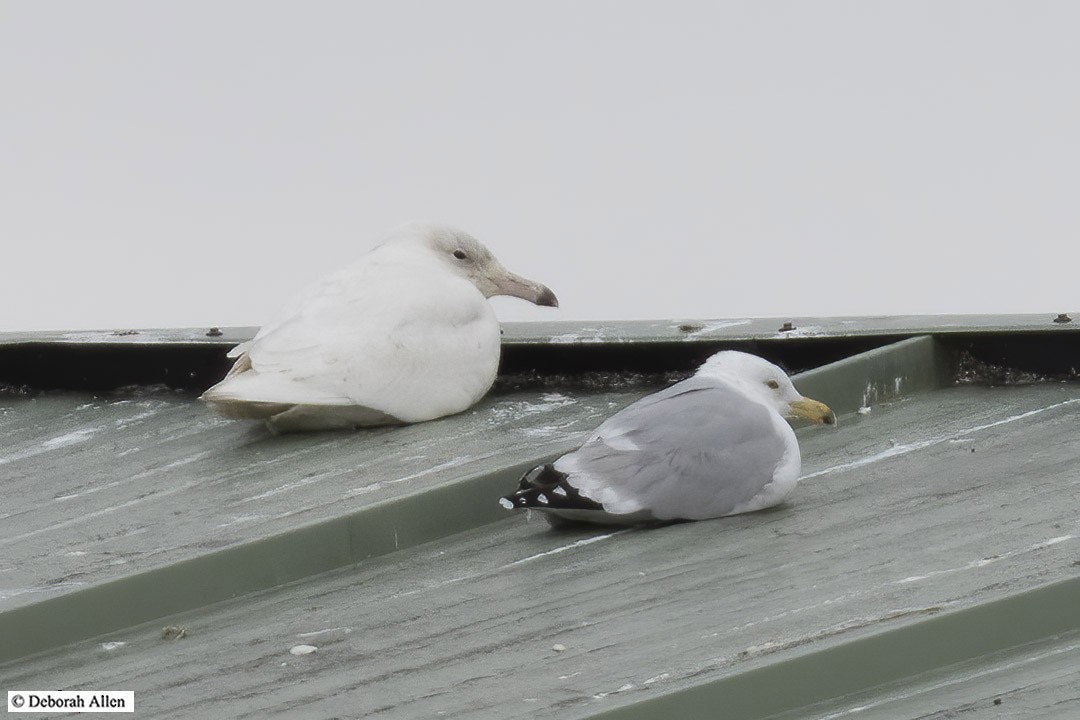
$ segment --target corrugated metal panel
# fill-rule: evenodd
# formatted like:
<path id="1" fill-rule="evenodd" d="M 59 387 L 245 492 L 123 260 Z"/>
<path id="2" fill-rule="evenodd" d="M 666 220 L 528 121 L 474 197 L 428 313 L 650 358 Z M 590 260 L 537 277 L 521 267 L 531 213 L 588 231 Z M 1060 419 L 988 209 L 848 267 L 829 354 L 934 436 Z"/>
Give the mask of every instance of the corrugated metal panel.
<path id="1" fill-rule="evenodd" d="M 493 500 L 523 465 L 568 447 L 603 417 L 648 388 L 546 376 L 548 387 L 497 394 L 468 414 L 409 428 L 282 438 L 211 417 L 188 394 L 151 389 L 97 397 L 65 391 L 3 398 L 0 431 L 7 439 L 0 471 L 7 498 L 0 541 L 11 559 L 0 578 L 5 658 L 91 637 L 67 648 L 0 667 L 1 686 L 135 688 L 141 710 L 160 717 L 362 716 L 583 717 L 600 712 L 648 712 L 642 701 L 679 703 L 691 689 L 708 702 L 684 706 L 714 716 L 760 717 L 813 704 L 822 717 L 863 705 L 884 712 L 909 695 L 925 705 L 990 701 L 978 677 L 1005 677 L 1013 660 L 1035 669 L 1064 667 L 1074 644 L 1049 637 L 1054 628 L 1019 623 L 992 648 L 968 643 L 968 654 L 926 661 L 925 622 L 939 623 L 933 635 L 962 630 L 965 609 L 1012 607 L 1025 611 L 1058 597 L 1080 600 L 1075 583 L 1032 593 L 1031 588 L 1076 577 L 1079 385 L 1059 382 L 1006 387 L 952 386 L 959 347 L 947 340 L 916 338 L 801 375 L 799 386 L 845 413 L 838 430 L 800 429 L 806 477 L 791 503 L 771 512 L 657 529 L 562 534 L 502 513 Z M 893 629 L 895 642 L 914 647 L 907 665 L 871 670 L 847 684 L 805 683 L 806 663 L 841 662 L 826 653 Z M 1067 681 L 1042 679 L 1060 709 L 1080 706 Z M 186 625 L 189 637 L 169 642 L 159 636 L 163 623 Z M 764 673 L 774 681 L 737 695 L 754 673 Z M 1078 336 L 1070 330 L 1043 333 L 1064 348 Z M 320 646 L 312 656 L 294 657 L 287 650 L 300 642 Z M 944 684 L 907 676 L 933 670 L 952 680 Z M 1049 655 L 1016 646 L 1029 642 L 1049 643 Z M 813 339 L 787 340 L 812 356 Z M 1008 614 L 988 617 L 1008 628 Z M 1021 337 L 995 330 L 999 340 Z"/>

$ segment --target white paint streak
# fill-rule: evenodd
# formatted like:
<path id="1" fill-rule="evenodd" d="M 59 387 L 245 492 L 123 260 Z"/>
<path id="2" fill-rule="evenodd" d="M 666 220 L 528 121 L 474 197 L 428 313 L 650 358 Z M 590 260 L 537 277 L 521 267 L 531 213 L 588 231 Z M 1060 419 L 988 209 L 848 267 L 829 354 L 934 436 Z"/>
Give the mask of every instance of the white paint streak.
<path id="1" fill-rule="evenodd" d="M 957 442 L 964 438 L 987 429 L 1015 422 L 1052 410 L 1080 402 L 1080 398 L 1074 398 L 1047 406 L 961 430 L 946 437 L 934 438 L 913 443 L 897 445 L 870 456 L 833 466 L 804 475 L 799 480 L 805 480 L 840 471 L 851 469 L 880 461 L 892 457 L 903 455 L 946 442 Z"/>
<path id="2" fill-rule="evenodd" d="M 80 430 L 46 440 L 40 445 L 44 448 L 51 450 L 58 448 L 65 448 L 71 445 L 77 445 L 90 439 L 93 434 L 97 431 L 88 426 L 87 429 Z"/>
<path id="3" fill-rule="evenodd" d="M 266 519 L 266 515 L 257 514 L 252 515 L 240 515 L 234 516 L 231 520 L 218 524 L 216 528 L 225 528 L 238 525 L 248 524 Z"/>
<path id="4" fill-rule="evenodd" d="M 801 481 L 836 472 L 855 468 L 878 462 L 885 459 L 902 455 L 929 447 L 942 442 L 939 438 L 915 443 L 896 445 L 873 455 L 833 466 L 804 475 L 799 479 Z"/>
<path id="5" fill-rule="evenodd" d="M 866 705 L 854 706 L 841 711 L 818 717 L 816 720 L 834 720 L 887 704 L 906 700 L 919 695 L 927 695 L 952 686 L 962 686 L 982 677 L 1015 669 L 1059 655 L 1073 653 L 1080 649 L 1080 644 L 1073 644 L 1002 664 L 984 668 L 977 671 L 961 675 L 954 675 L 945 681 L 927 686 L 909 686 L 894 693 L 891 693 L 877 701 Z"/>
<path id="6" fill-rule="evenodd" d="M 161 411 L 158 409 L 151 409 L 136 414 L 130 417 L 116 420 L 114 424 L 117 429 L 122 429 L 141 421 L 152 417 Z"/>
<path id="7" fill-rule="evenodd" d="M 96 433 L 96 429 L 80 429 L 67 434 L 50 439 L 42 442 L 42 446 L 49 450 L 55 449 L 85 442 Z"/>
<path id="8" fill-rule="evenodd" d="M 326 634 L 335 633 L 349 634 L 353 632 L 353 627 L 334 627 L 321 630 L 303 633 L 298 633 L 295 637 L 302 638 L 306 638 L 315 637 Z"/>
<path id="9" fill-rule="evenodd" d="M 206 481 L 206 478 L 199 478 L 188 482 L 180 484 L 134 499 L 92 512 L 73 517 L 66 520 L 41 527 L 18 535 L 0 538 L 0 546 L 6 546 L 27 538 L 50 532 L 62 528 L 92 521 L 99 517 L 129 508 L 147 501 L 153 501 L 179 493 L 183 492 Z"/>
<path id="10" fill-rule="evenodd" d="M 591 537 L 576 541 L 567 545 L 558 547 L 553 549 L 517 560 L 502 566 L 498 569 L 504 569 L 516 566 L 545 557 L 558 554 L 580 547 L 608 539 L 622 533 L 626 532 L 633 528 L 629 528 L 610 533 Z"/>
<path id="11" fill-rule="evenodd" d="M 494 569 L 478 573 L 453 578 L 429 585 L 425 587 L 393 595 L 391 599 L 410 596 L 425 592 L 442 588 L 450 585 L 473 580 L 498 574 L 504 570 L 545 557 L 562 553 L 580 547 L 610 538 L 616 535 L 633 530 L 633 528 L 625 528 L 611 533 L 595 536 L 581 540 L 505 564 Z"/>
<path id="12" fill-rule="evenodd" d="M 1010 416 L 1000 420 L 972 427 L 955 435 L 959 437 L 1020 420 L 1051 410 L 1080 402 L 1080 398 L 1072 398 L 1052 405 L 1025 412 L 1014 416 Z"/>
<path id="13" fill-rule="evenodd" d="M 990 557 L 973 560 L 961 566 L 932 571 L 922 575 L 908 576 L 892 583 L 898 585 L 919 582 L 931 578 L 984 567 L 1002 560 L 1012 558 L 1032 552 L 1044 549 L 1077 538 L 1076 535 L 1069 534 L 1038 542 L 1025 548 L 1013 550 Z"/>
<path id="14" fill-rule="evenodd" d="M 54 501 L 65 501 L 99 492 L 103 490 L 112 488 L 159 474 L 175 468 L 184 466 L 197 461 L 212 454 L 212 451 L 204 451 L 194 455 L 174 461 L 165 465 L 143 471 L 132 476 L 93 486 L 83 490 L 65 495 L 55 497 Z"/>
<path id="15" fill-rule="evenodd" d="M 180 467 L 190 464 L 211 455 L 213 452 L 208 450 L 200 452 L 190 456 L 173 461 L 164 465 L 149 469 L 132 476 L 132 480 L 142 479 L 162 473 Z"/>
<path id="16" fill-rule="evenodd" d="M 36 456 L 57 449 L 87 442 L 99 430 L 95 428 L 84 428 L 43 441 L 40 445 L 23 450 L 6 457 L 0 457 L 0 465 Z"/>
<path id="17" fill-rule="evenodd" d="M 382 486 L 382 482 L 376 482 L 371 484 L 351 489 L 344 494 L 344 497 L 350 498 L 366 494 L 380 490 Z"/>
<path id="18" fill-rule="evenodd" d="M 496 453 L 488 453 L 488 454 L 476 456 L 465 456 L 457 458 L 435 465 L 424 470 L 413 473 L 394 479 L 386 481 L 389 484 L 395 484 L 412 480 L 445 470 L 454 468 L 475 461 L 491 457 Z"/>
<path id="19" fill-rule="evenodd" d="M 347 474 L 353 470 L 349 469 L 340 469 L 333 471 L 315 475 L 282 485 L 252 496 L 239 500 L 237 504 L 241 504 L 264 499 L 286 492 L 304 487 L 328 478 L 337 477 Z"/>

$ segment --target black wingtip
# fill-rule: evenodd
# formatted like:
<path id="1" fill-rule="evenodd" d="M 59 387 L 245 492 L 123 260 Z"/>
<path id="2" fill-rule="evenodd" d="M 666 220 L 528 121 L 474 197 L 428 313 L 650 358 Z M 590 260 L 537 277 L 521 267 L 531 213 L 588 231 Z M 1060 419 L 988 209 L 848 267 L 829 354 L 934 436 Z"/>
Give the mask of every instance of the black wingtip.
<path id="1" fill-rule="evenodd" d="M 554 464 L 550 463 L 534 467 L 523 475 L 519 483 L 519 491 L 532 489 L 551 490 L 566 481 L 567 475 L 555 469 Z"/>
<path id="2" fill-rule="evenodd" d="M 536 467 L 524 474 L 519 483 L 519 490 L 500 499 L 500 504 L 507 509 L 574 509 L 603 510 L 602 505 L 583 496 L 568 481 L 568 475 L 555 469 L 551 463 Z"/>

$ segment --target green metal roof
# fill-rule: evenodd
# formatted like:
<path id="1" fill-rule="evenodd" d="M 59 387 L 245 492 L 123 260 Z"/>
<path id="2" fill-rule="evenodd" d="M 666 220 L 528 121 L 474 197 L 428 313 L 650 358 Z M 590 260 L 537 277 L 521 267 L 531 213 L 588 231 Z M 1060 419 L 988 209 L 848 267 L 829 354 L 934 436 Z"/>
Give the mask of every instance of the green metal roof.
<path id="1" fill-rule="evenodd" d="M 640 324 L 598 329 L 507 327 L 500 389 L 468 413 L 419 426 L 279 438 L 249 424 L 218 420 L 183 389 L 120 386 L 151 358 L 158 374 L 182 388 L 218 371 L 226 348 L 251 331 L 142 331 L 137 335 L 11 335 L 0 337 L 0 382 L 22 387 L 0 395 L 0 528 L 0 689 L 134 689 L 139 713 L 155 717 L 847 717 L 944 717 L 964 709 L 979 717 L 1071 718 L 1080 714 L 1080 493 L 1079 384 L 1058 381 L 1075 376 L 1076 325 L 1032 318 L 964 318 L 925 328 L 918 319 L 794 321 L 828 331 L 803 337 L 765 332 L 775 321 Z M 551 532 L 542 521 L 507 514 L 496 503 L 525 467 L 570 448 L 606 416 L 723 344 L 760 351 L 800 370 L 798 388 L 842 413 L 838 429 L 798 428 L 806 476 L 789 502 L 773 511 L 652 529 Z M 968 380 L 1004 362 L 1044 381 L 992 387 Z M 45 392 L 26 382 L 40 366 L 74 359 L 87 370 L 56 374 Z M 163 625 L 183 625 L 186 638 L 162 640 Z M 301 643 L 319 648 L 308 656 L 289 653 Z"/>
<path id="2" fill-rule="evenodd" d="M 936 335 L 990 331 L 1012 333 L 1063 330 L 1073 332 L 1080 323 L 1080 312 L 1001 315 L 948 315 L 754 318 L 669 320 L 655 321 L 610 321 L 587 323 L 574 321 L 512 322 L 504 324 L 504 343 L 509 345 L 524 344 L 572 344 L 614 342 L 690 342 L 706 340 L 787 339 L 860 335 L 905 336 L 928 334 Z M 252 337 L 257 327 L 222 327 L 198 329 L 139 329 L 32 332 L 0 332 L 0 345 L 27 342 L 139 345 L 182 342 L 215 345 L 229 348 Z"/>

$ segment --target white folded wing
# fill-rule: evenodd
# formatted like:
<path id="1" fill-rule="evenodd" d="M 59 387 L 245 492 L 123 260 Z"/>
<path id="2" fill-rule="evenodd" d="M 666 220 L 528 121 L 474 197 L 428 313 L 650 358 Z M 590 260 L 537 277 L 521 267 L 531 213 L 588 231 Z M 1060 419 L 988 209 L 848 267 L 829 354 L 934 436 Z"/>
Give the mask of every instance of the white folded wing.
<path id="1" fill-rule="evenodd" d="M 202 397 L 226 415 L 237 417 L 268 417 L 294 406 L 363 407 L 402 422 L 419 422 L 466 409 L 482 396 L 494 381 L 499 360 L 500 328 L 490 304 L 470 282 L 448 274 L 362 262 L 321 280 L 292 301 L 275 321 L 263 327 L 254 339 L 232 350 L 238 361 L 229 375 Z"/>

